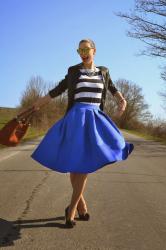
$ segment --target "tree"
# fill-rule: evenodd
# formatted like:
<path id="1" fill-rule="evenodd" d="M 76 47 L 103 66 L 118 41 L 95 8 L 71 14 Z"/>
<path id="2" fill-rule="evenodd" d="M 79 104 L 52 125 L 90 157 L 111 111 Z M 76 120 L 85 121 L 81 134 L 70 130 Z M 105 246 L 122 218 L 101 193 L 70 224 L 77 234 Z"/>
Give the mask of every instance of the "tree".
<path id="1" fill-rule="evenodd" d="M 159 92 L 159 94 L 161 97 L 163 101 L 163 106 L 162 107 L 165 111 L 166 113 L 166 67 L 165 65 L 163 72 L 161 73 L 161 77 L 163 80 L 165 85 L 165 89 L 164 90 Z"/>
<path id="2" fill-rule="evenodd" d="M 134 10 L 129 14 L 125 14 L 120 12 L 116 13 L 116 15 L 123 18 L 127 20 L 127 22 L 132 26 L 132 30 L 127 32 L 127 36 L 138 39 L 145 43 L 147 45 L 146 49 L 141 51 L 139 54 L 144 55 L 155 57 L 166 58 L 166 0 L 135 0 L 135 6 Z M 165 90 L 159 94 L 163 99 L 163 103 L 164 103 L 163 107 L 166 112 L 166 87 Z M 164 84 L 166 84 L 166 66 L 161 74 L 161 78 L 164 80 Z M 157 22 L 156 20 L 157 17 Z"/>
<path id="3" fill-rule="evenodd" d="M 122 94 L 126 100 L 127 104 L 126 109 L 121 117 L 117 122 L 120 127 L 123 128 L 132 128 L 134 123 L 143 122 L 147 122 L 152 116 L 150 112 L 148 110 L 148 104 L 145 103 L 144 97 L 142 93 L 142 89 L 138 85 L 128 81 L 124 79 L 120 79 L 114 82 L 117 88 Z M 116 107 L 117 107 L 116 103 L 113 98 L 109 98 L 109 94 L 106 99 L 106 110 L 115 121 L 116 119 L 114 115 L 116 112 Z"/>
<path id="4" fill-rule="evenodd" d="M 26 88 L 23 92 L 20 99 L 20 104 L 18 108 L 20 112 L 29 108 L 32 107 L 33 103 L 40 97 L 48 93 L 49 85 L 51 85 L 51 83 L 49 83 L 49 84 L 42 79 L 42 77 L 38 76 L 32 76 L 28 82 L 26 86 Z M 30 120 L 32 126 L 38 127 L 45 128 L 49 126 L 49 120 L 48 118 L 53 111 L 54 108 L 52 104 L 50 104 L 48 105 L 35 113 L 35 114 Z M 49 108 L 49 113 L 48 111 Z"/>
<path id="5" fill-rule="evenodd" d="M 128 31 L 127 34 L 130 37 L 132 37 L 140 40 L 147 44 L 147 49 L 143 50 L 141 54 L 157 57 L 161 57 L 165 58 L 166 56 L 166 18 L 165 20 L 166 14 L 166 0 L 136 0 L 135 3 L 135 9 L 130 15 L 119 12 L 116 15 L 123 18 L 127 19 L 128 23 L 132 26 L 133 30 L 132 31 Z M 158 17 L 158 22 L 156 21 L 156 17 Z"/>
<path id="6" fill-rule="evenodd" d="M 45 94 L 46 94 L 47 85 L 42 78 L 43 77 L 37 76 L 32 76 L 28 82 L 26 86 L 26 88 L 23 92 L 21 96 L 20 105 L 23 109 L 24 107 L 26 108 L 30 107 L 35 100 Z"/>

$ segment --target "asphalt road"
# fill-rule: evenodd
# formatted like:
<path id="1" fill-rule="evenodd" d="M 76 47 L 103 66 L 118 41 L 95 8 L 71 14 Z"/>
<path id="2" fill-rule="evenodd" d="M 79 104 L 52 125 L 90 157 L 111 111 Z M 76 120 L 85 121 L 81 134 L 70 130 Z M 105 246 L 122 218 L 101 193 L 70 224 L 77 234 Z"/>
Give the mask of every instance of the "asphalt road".
<path id="1" fill-rule="evenodd" d="M 0 249 L 14 249 L 21 250 L 25 249 L 34 250 L 60 249 L 81 250 L 107 250 L 166 250 L 166 146 L 160 144 L 152 141 L 147 141 L 138 137 L 124 133 L 125 139 L 135 144 L 135 149 L 127 160 L 108 165 L 97 171 L 88 175 L 87 185 L 84 194 L 91 217 L 90 221 L 82 221 L 76 220 L 77 224 L 73 229 L 66 229 L 64 222 L 64 210 L 70 201 L 72 190 L 70 182 L 69 174 L 64 174 L 53 171 L 39 164 L 29 157 L 30 155 L 39 142 L 39 139 L 16 147 L 0 150 Z"/>

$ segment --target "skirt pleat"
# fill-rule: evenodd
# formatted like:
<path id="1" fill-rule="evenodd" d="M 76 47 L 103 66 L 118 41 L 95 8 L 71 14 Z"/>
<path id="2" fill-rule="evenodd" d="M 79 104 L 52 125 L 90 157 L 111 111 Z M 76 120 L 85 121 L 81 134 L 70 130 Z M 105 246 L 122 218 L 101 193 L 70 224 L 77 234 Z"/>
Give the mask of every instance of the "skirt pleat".
<path id="1" fill-rule="evenodd" d="M 109 116 L 96 105 L 87 103 L 75 102 L 71 109 L 67 113 L 67 114 L 57 121 L 48 131 L 31 156 L 35 160 L 44 166 L 58 172 L 65 173 L 71 172 L 76 173 L 91 173 L 109 164 L 119 161 L 127 159 L 129 155 L 134 150 L 134 145 L 126 141 L 125 140 L 122 134 L 116 125 Z"/>

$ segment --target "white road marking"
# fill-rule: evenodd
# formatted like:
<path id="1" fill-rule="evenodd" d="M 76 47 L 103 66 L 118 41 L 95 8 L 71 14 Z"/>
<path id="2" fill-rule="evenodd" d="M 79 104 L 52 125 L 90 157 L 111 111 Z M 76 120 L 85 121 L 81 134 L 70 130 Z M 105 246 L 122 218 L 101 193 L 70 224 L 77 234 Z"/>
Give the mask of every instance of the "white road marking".
<path id="1" fill-rule="evenodd" d="M 35 149 L 33 148 L 37 145 L 33 144 L 35 145 L 31 144 L 33 145 L 23 145 L 17 146 L 17 151 L 15 151 L 15 147 L 14 146 L 14 151 L 13 153 L 13 148 L 7 148 L 0 150 L 0 162 L 1 162 L 10 158 L 22 152 L 22 150 L 29 149 Z"/>
<path id="2" fill-rule="evenodd" d="M 0 162 L 1 162 L 8 159 L 17 154 L 21 152 L 19 151 L 15 152 L 13 152 L 10 154 L 3 157 L 0 157 Z"/>

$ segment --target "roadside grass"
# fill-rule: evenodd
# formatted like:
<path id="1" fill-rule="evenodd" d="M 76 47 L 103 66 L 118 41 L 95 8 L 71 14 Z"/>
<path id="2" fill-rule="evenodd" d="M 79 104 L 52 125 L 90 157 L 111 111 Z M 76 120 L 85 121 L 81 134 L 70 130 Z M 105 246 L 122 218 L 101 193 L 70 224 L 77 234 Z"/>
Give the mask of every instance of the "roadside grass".
<path id="1" fill-rule="evenodd" d="M 150 135 L 146 133 L 141 132 L 134 130 L 121 129 L 122 131 L 133 134 L 134 135 L 136 135 L 148 140 L 153 140 L 157 142 L 159 142 L 165 145 L 166 145 L 166 139 L 157 137 L 155 136 Z"/>
<path id="2" fill-rule="evenodd" d="M 17 114 L 17 110 L 14 108 L 0 108 L 0 129 L 10 120 Z M 28 129 L 28 130 L 24 137 L 21 141 L 24 142 L 40 137 L 45 135 L 47 131 L 46 129 L 38 129 L 30 126 Z M 145 132 L 145 133 L 134 130 L 121 129 L 122 131 L 136 135 L 148 140 L 153 140 L 157 142 L 159 142 L 165 145 L 166 145 L 166 139 L 157 137 L 150 135 Z M 7 146 L 0 145 L 0 149 L 4 148 Z"/>
<path id="3" fill-rule="evenodd" d="M 41 130 L 31 127 L 30 126 L 26 134 L 25 135 L 25 136 L 22 140 L 22 142 L 29 141 L 29 140 L 37 138 L 41 136 L 44 136 L 47 131 L 48 130 L 39 129 Z"/>
<path id="4" fill-rule="evenodd" d="M 14 118 L 17 114 L 17 110 L 14 108 L 0 108 L 0 129 L 9 121 Z M 27 132 L 24 137 L 21 141 L 24 142 L 28 141 L 32 139 L 34 139 L 38 137 L 43 136 L 46 132 L 46 130 L 42 129 L 38 129 L 30 126 L 27 131 Z M 0 149 L 6 148 L 6 146 L 2 145 L 0 145 Z"/>
<path id="5" fill-rule="evenodd" d="M 48 130 L 43 130 L 41 129 L 39 130 L 35 128 L 31 127 L 29 127 L 27 132 L 24 137 L 21 141 L 22 142 L 26 142 L 42 136 L 44 136 L 47 131 Z M 0 149 L 6 148 L 8 147 L 4 145 L 0 145 Z"/>

